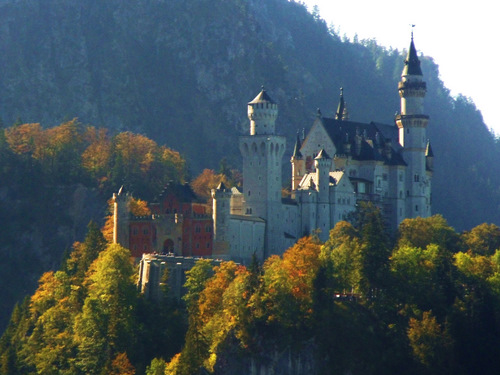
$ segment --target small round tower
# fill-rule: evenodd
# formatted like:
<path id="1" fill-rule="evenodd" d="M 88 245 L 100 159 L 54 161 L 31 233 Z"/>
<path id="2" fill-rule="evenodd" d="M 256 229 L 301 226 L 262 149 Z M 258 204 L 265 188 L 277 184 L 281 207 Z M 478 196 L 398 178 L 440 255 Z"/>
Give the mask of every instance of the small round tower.
<path id="1" fill-rule="evenodd" d="M 278 114 L 278 104 L 272 100 L 263 87 L 261 91 L 251 102 L 248 103 L 248 117 L 250 121 L 250 135 L 273 134 L 275 133 L 275 124 Z"/>
<path id="2" fill-rule="evenodd" d="M 123 247 L 129 248 L 129 218 L 130 214 L 129 209 L 129 195 L 124 192 L 123 185 L 117 193 L 113 193 L 113 204 L 114 208 L 113 217 L 113 243 L 118 244 Z"/>
<path id="3" fill-rule="evenodd" d="M 328 203 L 329 197 L 329 176 L 331 165 L 332 160 L 323 148 L 320 151 L 314 160 L 314 164 L 317 172 L 317 181 L 318 199 L 318 203 Z"/>

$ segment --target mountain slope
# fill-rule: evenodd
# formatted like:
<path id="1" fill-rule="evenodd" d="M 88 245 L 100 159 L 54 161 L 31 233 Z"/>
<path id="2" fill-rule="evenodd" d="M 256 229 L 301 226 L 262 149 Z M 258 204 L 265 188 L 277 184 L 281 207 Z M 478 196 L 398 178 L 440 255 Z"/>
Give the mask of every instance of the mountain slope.
<path id="1" fill-rule="evenodd" d="M 39 122 L 48 127 L 77 116 L 81 122 L 110 128 L 116 131 L 129 130 L 142 133 L 159 142 L 180 151 L 190 163 L 193 175 L 206 167 L 215 167 L 224 156 L 234 168 L 241 166 L 236 137 L 247 131 L 246 104 L 264 84 L 279 105 L 278 131 L 288 137 L 290 153 L 296 131 L 310 127 L 318 106 L 327 117 L 336 110 L 339 88 L 343 86 L 351 120 L 393 123 L 393 114 L 400 109 L 397 87 L 403 65 L 404 51 L 386 50 L 372 41 L 352 42 L 343 40 L 326 26 L 325 22 L 308 13 L 303 5 L 285 0 L 235 0 L 219 1 L 197 0 L 145 1 L 119 0 L 78 2 L 67 0 L 1 0 L 0 5 L 0 118 L 8 126 L 20 118 L 25 122 Z M 452 98 L 440 78 L 438 67 L 431 58 L 421 56 L 422 66 L 428 90 L 424 108 L 430 116 L 429 134 L 435 155 L 435 172 L 433 182 L 433 211 L 444 215 L 457 230 L 468 229 L 482 222 L 499 223 L 500 182 L 499 148 L 471 100 L 462 97 Z"/>

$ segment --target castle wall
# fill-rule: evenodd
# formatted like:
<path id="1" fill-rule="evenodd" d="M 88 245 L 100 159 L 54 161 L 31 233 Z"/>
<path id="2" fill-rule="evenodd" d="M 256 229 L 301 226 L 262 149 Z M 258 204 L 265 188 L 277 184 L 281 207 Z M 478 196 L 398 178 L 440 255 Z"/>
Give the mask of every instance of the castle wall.
<path id="1" fill-rule="evenodd" d="M 229 243 L 229 249 L 230 259 L 243 264 L 250 264 L 253 254 L 262 262 L 264 259 L 264 242 L 266 230 L 266 224 L 264 220 L 255 217 L 243 216 L 237 216 L 235 215 L 230 217 L 229 226 L 227 234 L 227 239 Z"/>

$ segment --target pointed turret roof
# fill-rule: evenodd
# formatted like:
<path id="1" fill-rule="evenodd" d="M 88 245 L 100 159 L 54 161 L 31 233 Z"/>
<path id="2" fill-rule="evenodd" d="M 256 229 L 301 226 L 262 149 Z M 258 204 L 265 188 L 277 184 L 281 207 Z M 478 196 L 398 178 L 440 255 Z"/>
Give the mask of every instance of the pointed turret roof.
<path id="1" fill-rule="evenodd" d="M 430 141 L 428 140 L 426 148 L 425 156 L 428 157 L 434 157 L 433 152 Z"/>
<path id="2" fill-rule="evenodd" d="M 223 182 L 222 180 L 217 187 L 216 189 L 219 190 L 226 190 L 226 187 L 224 183 Z"/>
<path id="3" fill-rule="evenodd" d="M 296 142 L 294 148 L 293 154 L 292 156 L 296 159 L 301 159 L 302 157 L 302 155 L 300 151 L 301 145 L 300 137 L 299 136 L 299 132 L 297 132 Z"/>
<path id="4" fill-rule="evenodd" d="M 420 63 L 414 43 L 413 38 L 413 32 L 412 34 L 411 41 L 407 56 L 404 62 L 405 66 L 403 70 L 402 75 L 423 75 L 421 70 Z"/>
<path id="5" fill-rule="evenodd" d="M 345 103 L 343 95 L 343 89 L 341 86 L 340 91 L 340 98 L 337 110 L 335 115 L 335 119 L 339 120 L 343 120 L 344 111 L 346 110 Z"/>
<path id="6" fill-rule="evenodd" d="M 324 159 L 330 159 L 329 155 L 328 155 L 324 149 L 321 149 L 317 156 L 316 155 L 315 160 Z"/>
<path id="7" fill-rule="evenodd" d="M 266 103 L 276 104 L 274 100 L 268 95 L 264 87 L 262 87 L 261 92 L 251 101 L 248 104 Z"/>

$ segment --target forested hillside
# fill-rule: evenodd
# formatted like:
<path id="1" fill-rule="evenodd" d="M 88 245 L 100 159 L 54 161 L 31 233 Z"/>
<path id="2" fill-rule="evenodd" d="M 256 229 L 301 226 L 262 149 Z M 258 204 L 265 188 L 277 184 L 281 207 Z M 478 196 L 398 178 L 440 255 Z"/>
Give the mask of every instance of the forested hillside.
<path id="1" fill-rule="evenodd" d="M 121 132 L 113 135 L 105 128 L 96 129 L 73 120 L 45 130 L 38 124 L 20 124 L 0 130 L 0 251 L 2 258 L 0 265 L 0 331 L 3 329 L 14 304 L 33 291 L 41 274 L 51 269 L 57 269 L 65 252 L 69 250 L 75 240 L 83 240 L 87 225 L 91 219 L 102 225 L 107 209 L 107 201 L 122 184 L 139 197 L 150 200 L 160 193 L 164 186 L 170 181 L 183 182 L 185 178 L 185 162 L 178 152 L 157 144 L 147 137 L 127 132 Z"/>
<path id="2" fill-rule="evenodd" d="M 313 237 L 302 238 L 282 256 L 270 256 L 263 265 L 253 262 L 248 268 L 227 261 L 214 268 L 209 259 L 201 259 L 187 274 L 183 304 L 176 304 L 166 287 L 162 301 L 145 300 L 135 289 L 135 274 L 128 250 L 116 245 L 107 245 L 96 224 L 90 224 L 84 241 L 73 246 L 71 253 L 58 271 L 43 274 L 35 293 L 15 308 L 8 328 L 0 339 L 0 374 L 127 374 L 131 375 L 262 374 L 292 375 L 313 374 L 499 374 L 498 358 L 500 347 L 500 227 L 484 224 L 460 235 L 439 215 L 424 219 L 406 219 L 400 226 L 397 239 L 391 241 L 384 230 L 380 213 L 372 204 L 361 205 L 350 223 L 339 221 L 324 244 Z"/>
<path id="3" fill-rule="evenodd" d="M 16 300 L 32 292 L 41 273 L 58 267 L 63 253 L 70 248 L 74 240 L 83 240 L 86 226 L 90 219 L 102 222 L 107 198 L 122 185 L 149 200 L 171 179 L 185 180 L 206 168 L 215 168 L 224 157 L 231 168 L 241 167 L 236 138 L 248 129 L 246 106 L 264 84 L 279 106 L 278 131 L 287 135 L 290 153 L 297 129 L 310 128 L 318 106 L 325 115 L 333 115 L 342 85 L 352 121 L 392 122 L 399 107 L 397 84 L 402 70 L 405 51 L 387 50 L 373 41 L 346 41 L 316 16 L 309 14 L 302 4 L 283 0 L 153 0 L 145 2 L 129 0 L 89 1 L 51 0 L 0 0 L 0 200 L 0 278 L 1 291 L 0 328 Z M 428 89 L 425 108 L 431 119 L 429 133 L 435 156 L 435 170 L 433 182 L 433 212 L 442 214 L 458 232 L 486 222 L 499 223 L 500 185 L 499 145 L 487 128 L 472 101 L 465 97 L 452 98 L 439 76 L 439 69 L 431 57 L 421 56 L 422 66 Z M 458 58 L 468 51 L 457 51 Z"/>
<path id="4" fill-rule="evenodd" d="M 283 0 L 237 0 L 219 1 L 197 0 L 147 1 L 121 0 L 76 2 L 67 0 L 2 0 L 0 6 L 0 115 L 7 126 L 20 118 L 25 122 L 41 122 L 46 128 L 76 117 L 83 123 L 118 130 L 130 130 L 144 134 L 157 142 L 180 151 L 186 157 L 194 174 L 206 167 L 214 168 L 224 156 L 237 168 L 240 162 L 236 138 L 247 129 L 246 104 L 264 84 L 280 107 L 278 130 L 288 136 L 290 152 L 296 130 L 311 127 L 315 111 L 319 107 L 325 115 L 332 115 L 337 104 L 339 88 L 343 85 L 351 119 L 355 121 L 376 121 L 391 124 L 399 107 L 397 85 L 402 69 L 404 51 L 388 50 L 377 45 L 375 41 L 346 41 L 298 2 Z M 482 222 L 499 222 L 500 178 L 499 148 L 471 100 L 463 97 L 452 98 L 439 76 L 439 69 L 430 57 L 422 57 L 423 70 L 428 89 L 425 105 L 430 118 L 429 133 L 435 155 L 435 173 L 433 183 L 433 211 L 444 215 L 457 230 L 469 229 Z M 418 43 L 418 33 L 415 37 L 416 47 L 426 49 Z M 456 51 L 458 57 L 468 51 Z"/>

